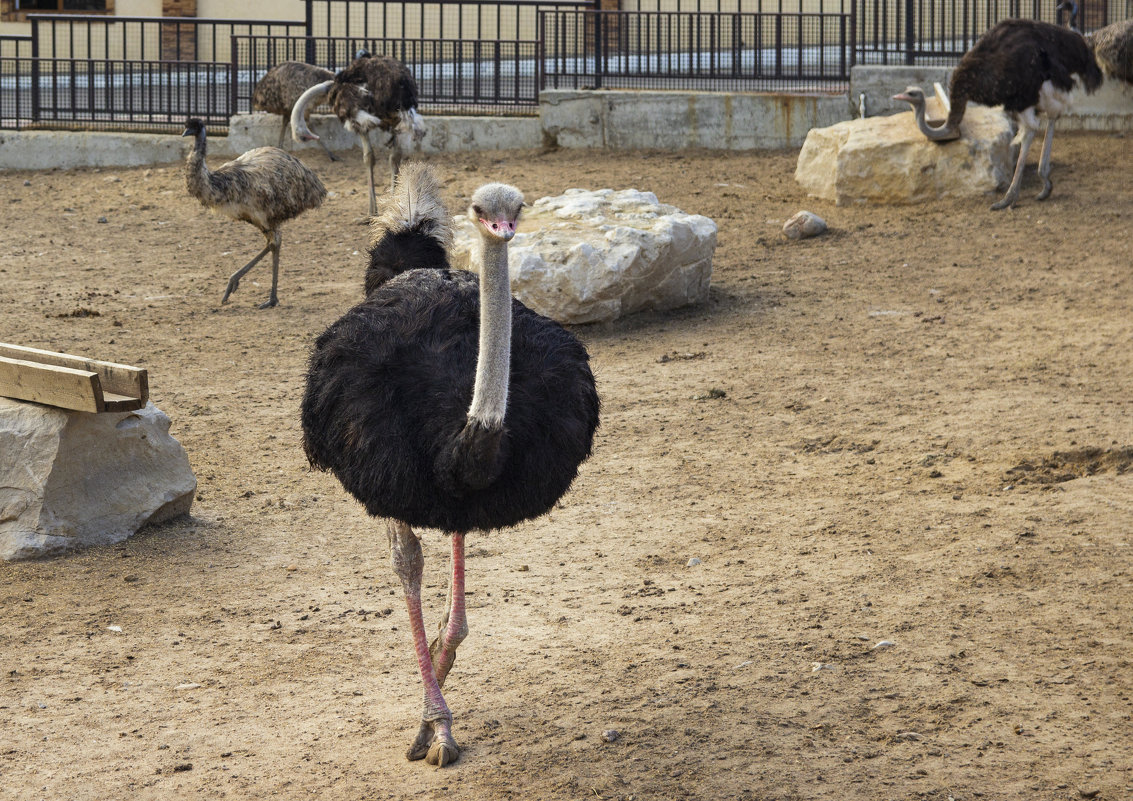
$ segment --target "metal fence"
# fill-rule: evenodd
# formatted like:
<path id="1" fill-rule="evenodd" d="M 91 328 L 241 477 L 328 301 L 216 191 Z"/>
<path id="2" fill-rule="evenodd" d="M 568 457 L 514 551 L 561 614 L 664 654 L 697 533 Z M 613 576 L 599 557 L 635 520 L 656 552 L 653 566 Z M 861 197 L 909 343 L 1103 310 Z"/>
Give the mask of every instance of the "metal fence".
<path id="1" fill-rule="evenodd" d="M 537 106 L 539 86 L 536 66 L 538 42 L 534 40 L 373 39 L 362 37 L 269 37 L 243 36 L 233 38 L 234 66 L 236 89 L 233 106 L 239 110 L 249 110 L 255 84 L 271 66 L 286 60 L 306 61 L 336 71 L 347 65 L 359 50 L 390 55 L 406 64 L 415 76 L 422 108 L 437 114 L 531 114 Z"/>
<path id="2" fill-rule="evenodd" d="M 536 113 L 539 90 L 545 86 L 703 90 L 845 92 L 853 64 L 953 64 L 991 25 L 1007 17 L 1030 17 L 1058 23 L 1057 0 L 551 0 L 417 0 L 306 0 L 303 21 L 31 15 L 31 37 L 0 37 L 0 128 L 57 126 L 132 129 L 174 128 L 190 113 L 205 118 L 213 129 L 225 128 L 230 114 L 249 111 L 253 85 L 271 65 L 290 58 L 339 69 L 361 48 L 404 60 L 416 76 L 425 113 Z M 1133 14 L 1133 0 L 1079 0 L 1083 24 L 1089 30 Z"/>
<path id="3" fill-rule="evenodd" d="M 541 13 L 539 39 L 542 47 L 543 85 L 552 88 L 609 88 L 662 89 L 694 87 L 710 91 L 844 91 L 853 57 L 851 16 L 839 13 L 704 13 L 686 12 L 556 11 Z"/>

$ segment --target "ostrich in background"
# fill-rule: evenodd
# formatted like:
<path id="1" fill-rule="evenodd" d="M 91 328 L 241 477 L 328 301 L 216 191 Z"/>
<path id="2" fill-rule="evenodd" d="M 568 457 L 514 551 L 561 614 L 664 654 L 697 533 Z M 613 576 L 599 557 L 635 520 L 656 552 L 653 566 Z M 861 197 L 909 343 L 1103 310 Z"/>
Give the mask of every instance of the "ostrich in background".
<path id="1" fill-rule="evenodd" d="M 375 156 L 369 134 L 377 128 L 389 133 L 391 190 L 396 180 L 404 152 L 419 142 L 427 134 L 424 120 L 418 112 L 418 89 L 412 74 L 404 64 L 388 56 L 372 56 L 362 51 L 349 66 L 329 80 L 308 89 L 294 105 L 291 115 L 292 134 L 296 141 L 310 141 L 319 139 L 307 126 L 305 117 L 307 105 L 326 99 L 345 128 L 359 136 L 368 173 L 369 213 L 373 217 L 377 212 L 374 173 Z"/>
<path id="2" fill-rule="evenodd" d="M 1133 19 L 1112 23 L 1084 36 L 1094 54 L 1096 62 L 1104 75 L 1117 79 L 1127 84 L 1133 85 Z M 1080 13 L 1078 4 L 1072 0 L 1065 0 L 1057 6 L 1058 13 L 1067 12 L 1067 23 L 1070 28 L 1082 34 Z"/>
<path id="3" fill-rule="evenodd" d="M 327 69 L 297 61 L 286 61 L 272 66 L 256 84 L 252 96 L 252 109 L 281 115 L 281 128 L 277 147 L 283 148 L 290 121 L 292 108 L 305 91 L 313 86 L 333 79 L 334 73 Z M 320 140 L 320 143 L 331 161 L 338 161 L 338 157 L 334 155 L 326 144 Z M 309 117 L 310 107 L 305 112 L 305 117 Z"/>
<path id="4" fill-rule="evenodd" d="M 442 688 L 467 630 L 464 591 L 464 540 L 467 531 L 505 528 L 546 513 L 567 490 L 591 450 L 600 405 L 585 348 L 570 332 L 511 298 L 506 253 L 524 200 L 517 188 L 491 183 L 474 192 L 469 212 L 479 231 L 479 274 L 449 269 L 446 248 L 451 239 L 450 220 L 440 200 L 436 180 L 425 164 L 408 163 L 373 224 L 366 298 L 318 337 L 310 363 L 301 414 L 305 449 L 312 467 L 330 470 L 371 515 L 387 518 L 393 566 L 403 585 L 426 700 L 420 729 L 406 756 L 443 767 L 460 756 Z M 421 608 L 422 550 L 411 526 L 435 528 L 451 534 L 452 572 L 448 604 L 436 640 L 427 643 Z"/>
<path id="5" fill-rule="evenodd" d="M 1095 58 L 1099 66 L 1106 75 L 1120 80 L 1133 86 L 1133 20 L 1125 20 L 1108 25 L 1086 36 L 1087 41 L 1093 50 Z"/>
<path id="6" fill-rule="evenodd" d="M 262 251 L 230 277 L 221 302 L 225 303 L 238 286 L 240 279 L 268 253 L 272 252 L 272 283 L 269 299 L 258 308 L 275 307 L 278 303 L 277 290 L 281 241 L 280 225 L 308 209 L 319 207 L 326 195 L 326 189 L 316 174 L 291 155 L 275 147 L 263 147 L 250 150 L 211 172 L 206 163 L 206 128 L 201 119 L 190 118 L 182 136 L 194 136 L 194 145 L 187 158 L 185 175 L 188 192 L 206 207 L 223 213 L 233 219 L 247 222 L 259 228 L 268 242 Z"/>
<path id="7" fill-rule="evenodd" d="M 999 23 L 983 35 L 963 57 L 952 73 L 949 92 L 951 107 L 944 125 L 937 127 L 930 126 L 925 119 L 925 94 L 919 87 L 910 87 L 893 98 L 912 104 L 918 128 L 932 141 L 946 141 L 961 137 L 960 124 L 969 101 L 988 106 L 1001 106 L 1013 114 L 1022 128 L 1023 137 L 1012 181 L 1003 199 L 991 206 L 994 211 L 1014 205 L 1018 196 L 1027 155 L 1034 137 L 1040 127 L 1039 114 L 1047 118 L 1045 138 L 1038 172 L 1045 186 L 1036 199 L 1045 200 L 1051 193 L 1051 150 L 1055 121 L 1069 106 L 1069 95 L 1075 84 L 1075 76 L 1082 82 L 1087 93 L 1093 93 L 1101 84 L 1102 75 L 1088 46 L 1080 35 L 1063 27 L 1044 22 L 1013 18 Z"/>

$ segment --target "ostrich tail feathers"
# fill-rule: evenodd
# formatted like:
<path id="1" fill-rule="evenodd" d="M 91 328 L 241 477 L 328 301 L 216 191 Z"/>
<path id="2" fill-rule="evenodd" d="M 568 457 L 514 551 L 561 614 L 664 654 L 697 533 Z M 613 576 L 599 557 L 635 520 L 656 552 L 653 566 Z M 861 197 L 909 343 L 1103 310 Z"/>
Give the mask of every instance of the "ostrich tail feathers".
<path id="1" fill-rule="evenodd" d="M 440 184 L 432 170 L 421 162 L 408 162 L 401 167 L 394 190 L 381 201 L 378 215 L 371 221 L 370 262 L 366 275 L 365 290 L 367 295 L 390 278 L 411 269 L 449 269 L 447 253 L 452 240 L 451 216 L 440 197 Z"/>

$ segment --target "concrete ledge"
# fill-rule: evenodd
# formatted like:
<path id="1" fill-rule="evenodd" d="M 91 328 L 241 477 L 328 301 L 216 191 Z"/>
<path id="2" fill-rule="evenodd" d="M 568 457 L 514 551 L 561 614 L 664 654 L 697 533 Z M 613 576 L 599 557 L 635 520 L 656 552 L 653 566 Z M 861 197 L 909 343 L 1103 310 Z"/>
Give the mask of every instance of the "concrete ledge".
<path id="1" fill-rule="evenodd" d="M 42 169 L 96 166 L 129 167 L 174 162 L 182 159 L 189 143 L 178 136 L 158 134 L 52 131 L 14 131 L 0 130 L 0 169 Z"/>
<path id="2" fill-rule="evenodd" d="M 811 127 L 825 127 L 847 118 L 845 95 L 799 95 L 781 94 L 656 92 L 604 90 L 598 91 L 548 90 L 540 94 L 540 116 L 546 141 L 565 147 L 625 149 L 659 148 L 676 149 L 695 147 L 726 150 L 793 147 L 801 145 Z"/>

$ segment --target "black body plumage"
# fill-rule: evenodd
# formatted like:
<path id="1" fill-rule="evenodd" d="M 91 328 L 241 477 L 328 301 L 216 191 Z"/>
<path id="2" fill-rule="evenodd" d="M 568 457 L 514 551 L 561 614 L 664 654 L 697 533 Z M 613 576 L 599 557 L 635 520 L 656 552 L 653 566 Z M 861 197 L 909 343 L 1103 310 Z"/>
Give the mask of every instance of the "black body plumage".
<path id="1" fill-rule="evenodd" d="M 336 75 L 327 100 L 341 121 L 345 124 L 359 108 L 380 120 L 380 129 L 391 132 L 400 122 L 399 112 L 418 108 L 418 89 L 414 77 L 406 66 L 394 58 L 382 55 L 374 56 L 366 55 L 355 60 Z"/>
<path id="2" fill-rule="evenodd" d="M 547 512 L 571 485 L 580 463 L 589 455 L 598 421 L 599 403 L 585 349 L 571 333 L 514 299 L 509 398 L 503 431 L 466 431 L 476 366 L 479 325 L 479 281 L 472 273 L 445 269 L 416 269 L 385 282 L 320 336 L 310 362 L 302 411 L 305 450 L 313 467 L 331 470 L 372 515 L 396 518 L 412 525 L 457 531 L 506 527 Z M 475 458 L 476 449 L 484 450 L 484 437 L 499 437 L 495 460 L 488 465 Z"/>
<path id="3" fill-rule="evenodd" d="M 1076 32 L 1053 24 L 1025 19 L 1003 20 L 985 33 L 964 56 L 953 72 L 949 92 L 951 107 L 946 126 L 957 129 L 969 101 L 988 106 L 1002 105 L 1006 111 L 1019 113 L 1039 103 L 1043 82 L 1050 81 L 1055 90 L 1072 91 L 1077 75 L 1087 92 L 1094 92 L 1102 83 L 1102 75 L 1084 39 Z"/>

